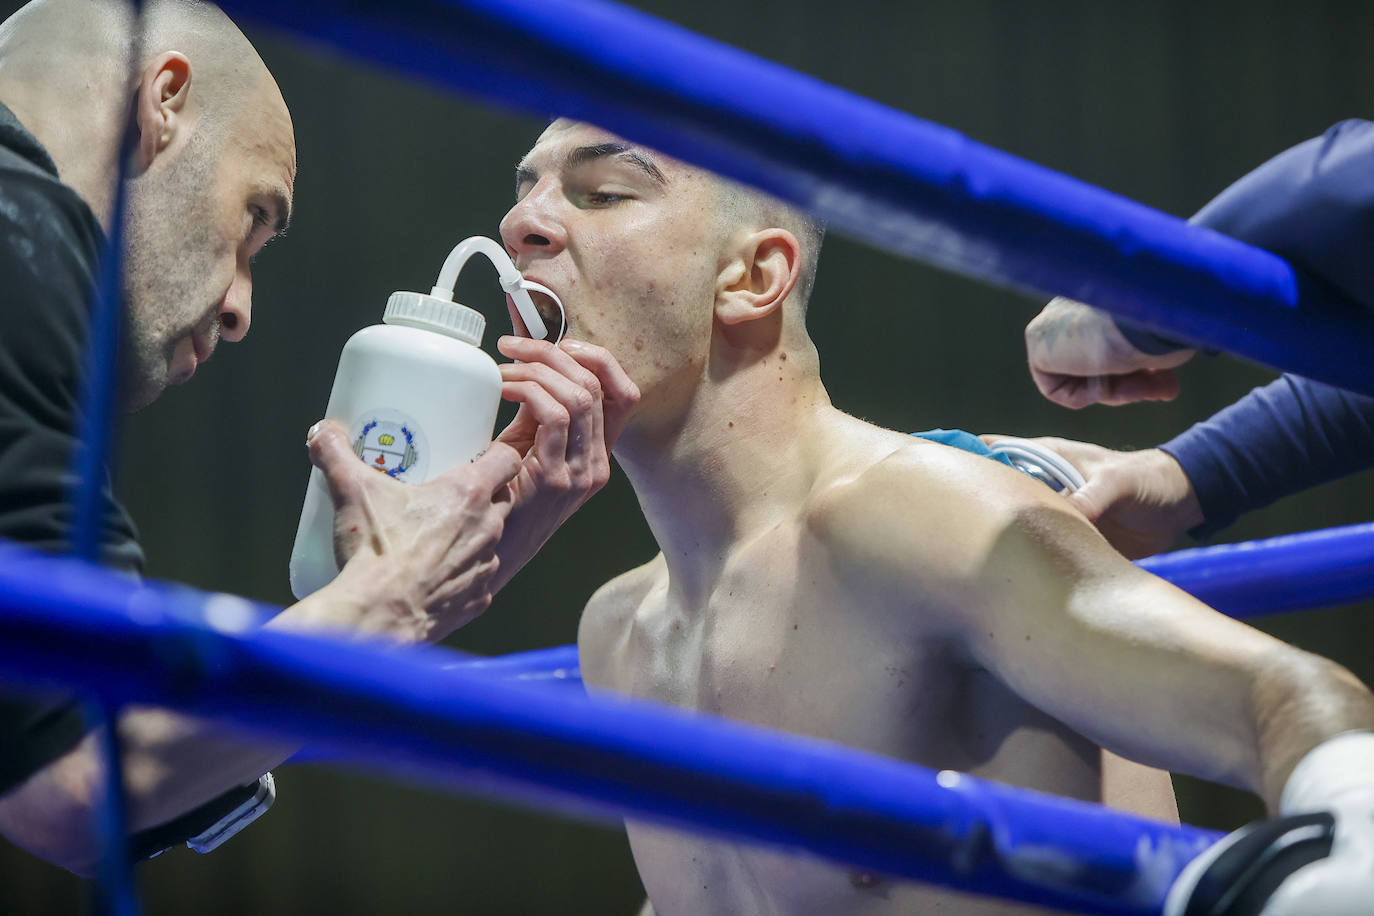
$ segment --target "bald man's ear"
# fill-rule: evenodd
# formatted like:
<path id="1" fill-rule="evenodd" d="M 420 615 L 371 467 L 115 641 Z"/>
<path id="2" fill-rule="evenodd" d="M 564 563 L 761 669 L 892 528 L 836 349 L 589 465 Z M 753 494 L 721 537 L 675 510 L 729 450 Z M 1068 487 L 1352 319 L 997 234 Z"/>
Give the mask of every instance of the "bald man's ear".
<path id="1" fill-rule="evenodd" d="M 799 242 L 791 232 L 779 227 L 752 232 L 744 238 L 736 251 L 736 255 L 719 274 L 715 310 L 718 319 L 728 325 L 736 325 L 775 314 L 799 280 L 801 254 Z"/>
<path id="2" fill-rule="evenodd" d="M 137 130 L 133 154 L 136 173 L 142 173 L 149 168 L 158 155 L 169 149 L 188 128 L 187 109 L 191 80 L 191 67 L 185 55 L 175 51 L 166 51 L 154 58 L 142 71 L 136 92 L 133 116 Z"/>

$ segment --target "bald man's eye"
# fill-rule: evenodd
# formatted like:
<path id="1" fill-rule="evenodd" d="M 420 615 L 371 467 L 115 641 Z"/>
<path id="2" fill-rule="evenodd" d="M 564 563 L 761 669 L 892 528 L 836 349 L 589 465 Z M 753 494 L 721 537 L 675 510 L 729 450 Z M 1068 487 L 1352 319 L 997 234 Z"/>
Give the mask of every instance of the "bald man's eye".
<path id="1" fill-rule="evenodd" d="M 269 227 L 272 221 L 270 216 L 264 208 L 255 205 L 250 207 L 250 211 L 252 218 L 252 223 L 254 231 L 260 229 Z"/>

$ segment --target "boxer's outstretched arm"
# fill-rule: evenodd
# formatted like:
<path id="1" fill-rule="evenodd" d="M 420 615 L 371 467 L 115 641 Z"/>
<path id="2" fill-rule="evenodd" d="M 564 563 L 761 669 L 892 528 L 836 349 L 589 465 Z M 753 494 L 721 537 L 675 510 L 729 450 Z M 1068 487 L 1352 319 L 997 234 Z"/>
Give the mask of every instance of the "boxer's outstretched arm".
<path id="1" fill-rule="evenodd" d="M 1323 740 L 1349 730 L 1374 727 L 1374 696 L 1342 666 L 1296 649 L 1218 613 L 1125 560 L 1066 502 L 1005 468 L 938 451 L 906 449 L 847 485 L 845 523 L 833 525 L 836 545 L 888 596 L 885 613 L 912 615 L 911 627 L 938 627 L 1027 700 L 1107 748 L 1140 762 L 1252 789 L 1275 811 L 1284 783 L 1299 759 Z"/>
<path id="2" fill-rule="evenodd" d="M 1374 697 L 1353 675 L 1333 662 L 1299 650 L 1210 609 L 1175 587 L 1139 569 L 1111 549 L 1081 517 L 1057 507 L 1029 507 L 1009 519 L 975 588 L 986 603 L 966 620 L 965 640 L 971 654 L 1026 698 L 1103 746 L 1139 761 L 1252 790 L 1275 812 L 1286 780 L 1301 757 L 1324 740 L 1350 730 L 1374 727 Z M 987 639 L 985 622 L 999 639 Z"/>

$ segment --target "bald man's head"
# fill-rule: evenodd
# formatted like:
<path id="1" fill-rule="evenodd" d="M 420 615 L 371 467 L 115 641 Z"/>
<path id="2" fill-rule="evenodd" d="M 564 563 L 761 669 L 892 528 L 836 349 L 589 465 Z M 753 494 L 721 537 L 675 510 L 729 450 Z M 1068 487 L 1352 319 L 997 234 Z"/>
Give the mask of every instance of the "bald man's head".
<path id="1" fill-rule="evenodd" d="M 0 99 L 37 94 L 47 85 L 50 93 L 71 86 L 126 85 L 164 52 L 178 51 L 191 62 L 197 81 L 187 115 L 204 118 L 210 128 L 225 129 L 258 97 L 278 94 L 268 69 L 242 31 L 216 6 L 196 0 L 147 0 L 140 21 L 135 18 L 132 4 L 118 0 L 33 0 L 0 26 Z M 139 55 L 138 67 L 131 68 L 129 58 L 132 49 Z"/>
<path id="2" fill-rule="evenodd" d="M 168 384 L 187 380 L 222 339 L 236 341 L 248 331 L 251 308 L 251 257 L 284 228 L 291 211 L 296 162 L 290 114 L 266 66 L 240 30 L 216 6 L 191 0 L 147 0 L 141 17 L 134 17 L 132 5 L 116 0 L 35 0 L 0 26 L 0 97 L 50 152 L 63 181 L 73 187 L 108 226 L 120 154 L 128 154 L 129 176 L 124 239 L 126 311 L 125 400 L 132 409 L 152 401 Z"/>
<path id="3" fill-rule="evenodd" d="M 248 110 L 250 119 L 265 113 L 262 109 L 285 108 L 272 76 L 252 45 L 233 22 L 214 5 L 193 0 L 154 0 L 145 7 L 141 44 L 141 64 L 145 69 L 162 53 L 179 50 L 188 57 L 197 71 L 197 92 L 192 98 L 196 113 L 214 133 L 233 129 Z"/>

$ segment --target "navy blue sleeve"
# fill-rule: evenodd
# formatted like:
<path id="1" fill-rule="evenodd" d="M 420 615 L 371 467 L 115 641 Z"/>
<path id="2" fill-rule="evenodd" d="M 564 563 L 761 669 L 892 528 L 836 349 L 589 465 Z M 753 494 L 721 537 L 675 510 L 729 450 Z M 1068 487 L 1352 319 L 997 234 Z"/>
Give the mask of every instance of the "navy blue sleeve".
<path id="1" fill-rule="evenodd" d="M 1280 255 L 1294 265 L 1306 279 L 1333 286 L 1338 293 L 1374 308 L 1374 258 L 1368 254 L 1374 237 L 1374 122 L 1352 119 L 1335 124 L 1323 134 L 1284 151 L 1236 181 L 1194 215 L 1190 221 Z M 1160 354 L 1180 349 L 1182 345 L 1152 332 L 1117 321 L 1124 336 L 1143 353 Z"/>
<path id="2" fill-rule="evenodd" d="M 1348 120 L 1336 124 L 1321 135 L 1281 153 L 1238 180 L 1200 210 L 1190 221 L 1279 254 L 1305 273 L 1325 281 L 1358 302 L 1374 308 L 1374 257 L 1370 256 L 1374 235 L 1374 121 Z"/>
<path id="3" fill-rule="evenodd" d="M 1287 374 L 1161 446 L 1179 461 L 1195 488 L 1207 522 L 1191 533 L 1203 537 L 1231 523 L 1238 515 L 1298 491 L 1374 465 L 1374 399 Z M 1350 119 L 1264 163 L 1226 189 L 1194 216 L 1192 221 L 1280 254 L 1307 276 L 1368 307 L 1374 307 L 1374 123 Z M 1146 352 L 1165 352 L 1176 347 L 1156 335 L 1123 329 Z"/>
<path id="4" fill-rule="evenodd" d="M 1238 515 L 1266 505 L 1283 496 L 1374 465 L 1374 399 L 1297 376 L 1286 375 L 1266 386 L 1254 389 L 1247 396 L 1159 447 L 1179 461 L 1195 489 L 1206 522 L 1189 533 L 1202 538 L 1232 523 Z"/>

